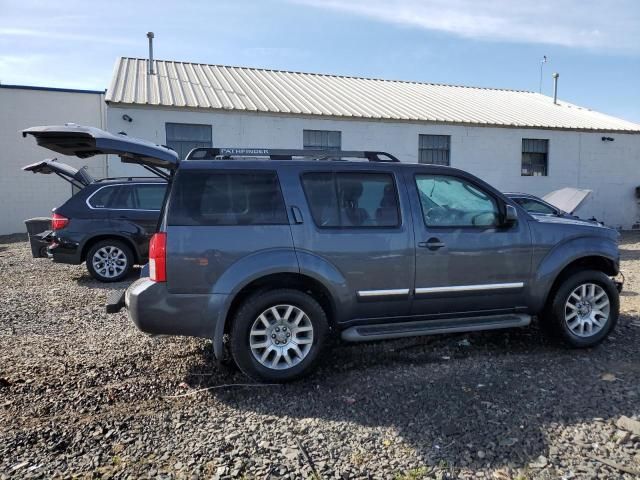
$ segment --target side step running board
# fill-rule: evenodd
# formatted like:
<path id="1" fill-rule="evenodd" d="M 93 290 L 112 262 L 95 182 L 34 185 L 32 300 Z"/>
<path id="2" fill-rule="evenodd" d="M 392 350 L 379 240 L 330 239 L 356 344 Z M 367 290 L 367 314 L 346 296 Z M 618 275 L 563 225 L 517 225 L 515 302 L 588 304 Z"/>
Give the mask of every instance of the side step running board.
<path id="1" fill-rule="evenodd" d="M 350 327 L 343 331 L 341 335 L 343 340 L 351 342 L 356 342 L 418 336 L 463 332 L 467 332 L 519 327 L 528 326 L 531 321 L 531 316 L 523 314 L 508 314 L 503 315 L 437 320 L 425 320 Z"/>

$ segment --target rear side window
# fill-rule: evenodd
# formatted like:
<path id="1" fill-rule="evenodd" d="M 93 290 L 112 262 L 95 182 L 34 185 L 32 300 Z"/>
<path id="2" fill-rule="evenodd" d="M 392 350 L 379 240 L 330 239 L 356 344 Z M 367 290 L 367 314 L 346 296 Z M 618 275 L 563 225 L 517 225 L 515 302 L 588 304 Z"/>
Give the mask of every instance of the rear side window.
<path id="1" fill-rule="evenodd" d="M 166 187 L 166 184 L 131 184 L 120 186 L 118 193 L 114 197 L 110 204 L 110 208 L 114 209 L 135 210 L 159 210 L 161 209 Z"/>
<path id="2" fill-rule="evenodd" d="M 278 179 L 275 172 L 217 172 L 193 170 L 183 170 L 177 176 L 173 189 L 168 215 L 168 225 L 205 225 L 209 226 L 238 225 L 265 225 L 288 224 L 287 217 Z"/>
<path id="3" fill-rule="evenodd" d="M 93 208 L 97 209 L 104 208 L 110 208 L 113 200 L 114 199 L 119 188 L 119 186 L 107 186 L 99 189 L 89 197 L 88 201 L 89 205 Z"/>
<path id="4" fill-rule="evenodd" d="M 395 227 L 400 224 L 397 193 L 392 175 L 383 173 L 353 172 L 320 172 L 303 174 L 302 182 L 314 221 L 318 227 L 335 228 L 358 228 Z"/>
<path id="5" fill-rule="evenodd" d="M 166 188 L 166 186 L 162 184 L 154 185 L 136 185 L 135 187 L 137 199 L 137 208 L 144 210 L 160 210 L 163 202 Z"/>

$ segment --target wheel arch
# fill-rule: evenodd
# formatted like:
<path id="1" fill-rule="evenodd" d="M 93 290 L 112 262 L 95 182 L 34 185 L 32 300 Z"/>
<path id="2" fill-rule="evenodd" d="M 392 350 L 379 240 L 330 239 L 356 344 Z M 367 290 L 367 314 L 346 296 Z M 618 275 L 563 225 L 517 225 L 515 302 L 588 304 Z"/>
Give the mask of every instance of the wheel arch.
<path id="1" fill-rule="evenodd" d="M 589 255 L 577 258 L 568 263 L 560 270 L 547 290 L 544 300 L 544 305 L 548 306 L 554 294 L 563 282 L 572 275 L 580 271 L 589 270 L 593 270 L 600 271 L 609 276 L 614 276 L 618 274 L 619 270 L 616 261 L 605 255 Z"/>
<path id="2" fill-rule="evenodd" d="M 85 261 L 89 250 L 97 243 L 104 240 L 114 239 L 127 245 L 131 250 L 134 256 L 134 263 L 140 263 L 141 257 L 135 244 L 131 239 L 119 234 L 107 233 L 102 234 L 97 234 L 86 240 L 82 247 L 80 260 L 81 262 Z"/>
<path id="3" fill-rule="evenodd" d="M 301 273 L 291 272 L 278 272 L 263 275 L 253 279 L 244 285 L 236 292 L 232 296 L 225 313 L 218 319 L 221 324 L 216 325 L 214 337 L 214 353 L 217 359 L 223 358 L 224 354 L 223 336 L 228 334 L 235 314 L 246 299 L 257 292 L 269 290 L 284 289 L 293 289 L 301 291 L 310 295 L 318 302 L 325 312 L 330 328 L 334 328 L 336 322 L 337 306 L 329 288 L 317 279 Z"/>
<path id="4" fill-rule="evenodd" d="M 282 289 L 293 289 L 301 291 L 310 295 L 318 302 L 325 312 L 329 321 L 331 327 L 335 320 L 336 306 L 334 301 L 328 288 L 319 281 L 309 276 L 298 273 L 283 272 L 281 273 L 275 273 L 262 276 L 248 283 L 234 295 L 226 315 L 224 332 L 227 333 L 230 324 L 233 317 L 242 303 L 251 295 L 260 291 Z"/>

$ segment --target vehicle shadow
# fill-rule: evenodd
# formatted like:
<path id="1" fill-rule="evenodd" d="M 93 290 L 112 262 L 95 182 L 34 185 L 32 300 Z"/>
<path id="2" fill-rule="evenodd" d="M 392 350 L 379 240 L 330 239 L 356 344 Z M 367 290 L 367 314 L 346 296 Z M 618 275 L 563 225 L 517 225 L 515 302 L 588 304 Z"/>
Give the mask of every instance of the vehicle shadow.
<path id="1" fill-rule="evenodd" d="M 135 266 L 132 271 L 127 277 L 120 281 L 111 283 L 105 282 L 101 282 L 95 279 L 85 270 L 81 273 L 73 278 L 77 285 L 86 287 L 91 289 L 112 290 L 120 290 L 126 288 L 135 281 L 140 278 L 140 273 L 141 267 Z"/>
<path id="2" fill-rule="evenodd" d="M 506 331 L 426 337 L 366 344 L 336 344 L 326 354 L 318 370 L 306 379 L 269 389 L 267 394 L 249 389 L 211 389 L 206 393 L 229 407 L 247 412 L 247 418 L 257 415 L 322 420 L 300 439 L 311 444 L 311 451 L 328 451 L 336 440 L 335 424 L 342 425 L 343 432 L 339 437 L 346 445 L 355 443 L 349 437 L 351 428 L 366 428 L 375 438 L 366 450 L 372 459 L 385 453 L 384 435 L 391 429 L 425 464 L 478 468 L 489 463 L 496 468 L 511 465 L 524 466 L 541 455 L 550 457 L 546 436 L 549 429 L 594 420 L 608 422 L 621 416 L 637 414 L 640 379 L 640 366 L 633 360 L 640 337 L 640 328 L 631 325 L 632 317 L 623 317 L 614 338 L 593 349 L 569 350 L 543 336 L 537 326 Z M 199 361 L 193 364 L 185 380 L 193 388 L 206 388 L 232 383 L 248 383 L 241 373 L 218 370 L 208 346 Z M 620 381 L 606 382 L 600 377 L 611 371 Z M 365 460 L 357 469 L 367 473 Z"/>

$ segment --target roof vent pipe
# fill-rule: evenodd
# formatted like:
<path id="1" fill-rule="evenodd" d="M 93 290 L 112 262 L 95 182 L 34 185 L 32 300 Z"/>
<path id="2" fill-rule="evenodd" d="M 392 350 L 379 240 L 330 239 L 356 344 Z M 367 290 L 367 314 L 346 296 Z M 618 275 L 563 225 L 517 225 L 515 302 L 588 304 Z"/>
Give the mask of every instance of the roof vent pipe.
<path id="1" fill-rule="evenodd" d="M 152 32 L 147 32 L 147 37 L 149 41 L 149 49 L 148 70 L 148 74 L 150 75 L 154 75 L 153 56 L 153 43 L 154 33 Z"/>
<path id="2" fill-rule="evenodd" d="M 558 82 L 559 74 L 557 73 L 553 73 L 552 75 L 554 83 L 554 90 L 553 99 L 553 103 L 557 105 L 557 98 Z"/>

